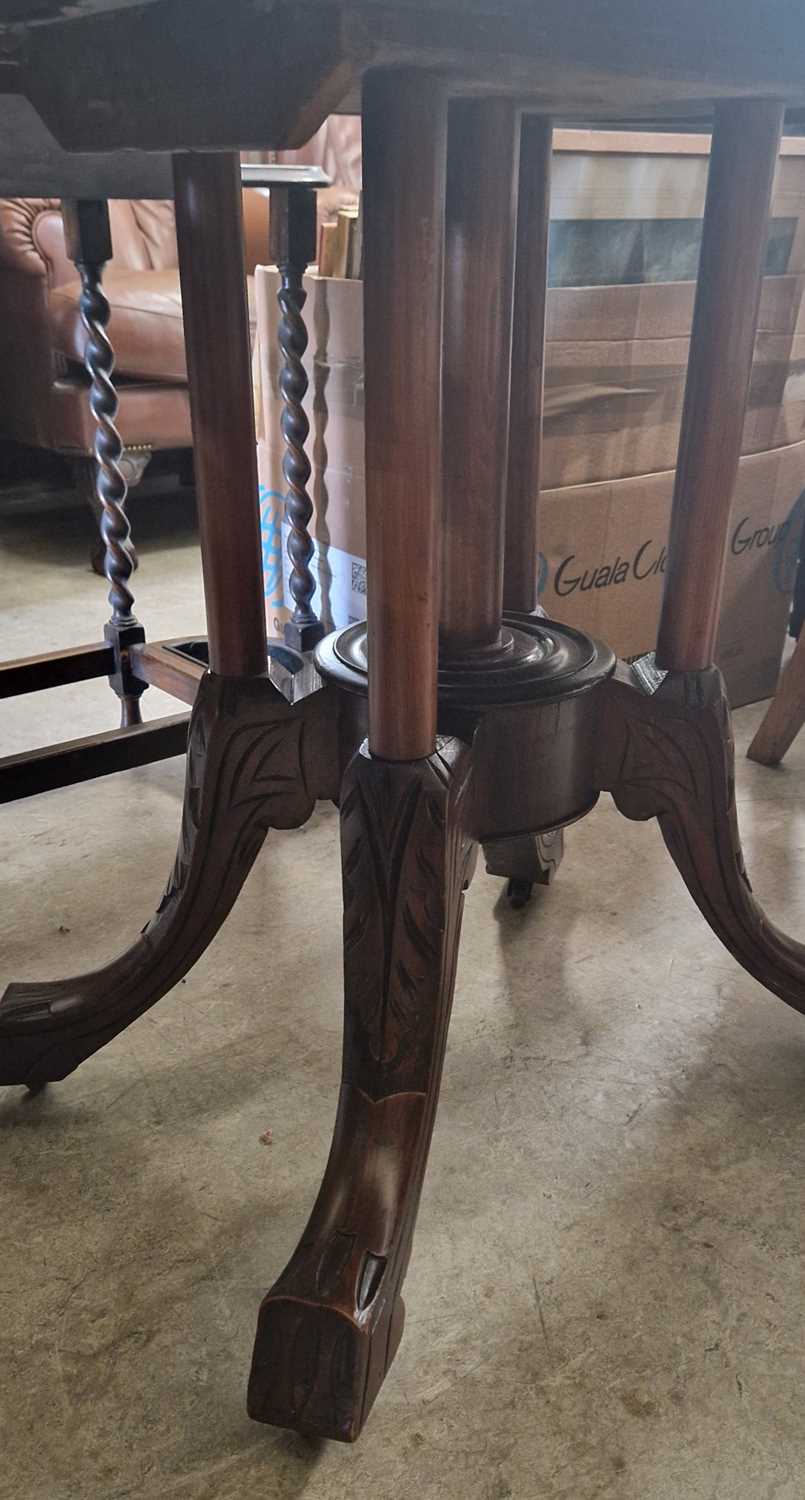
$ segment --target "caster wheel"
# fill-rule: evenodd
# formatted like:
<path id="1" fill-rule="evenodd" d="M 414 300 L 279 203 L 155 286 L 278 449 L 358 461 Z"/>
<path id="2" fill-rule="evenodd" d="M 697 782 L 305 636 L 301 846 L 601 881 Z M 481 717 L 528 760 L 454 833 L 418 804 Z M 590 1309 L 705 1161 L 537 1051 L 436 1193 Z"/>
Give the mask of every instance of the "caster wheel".
<path id="1" fill-rule="evenodd" d="M 531 898 L 533 886 L 530 881 L 520 878 L 513 878 L 508 881 L 506 889 L 506 896 L 513 910 L 520 909 L 526 905 Z"/>

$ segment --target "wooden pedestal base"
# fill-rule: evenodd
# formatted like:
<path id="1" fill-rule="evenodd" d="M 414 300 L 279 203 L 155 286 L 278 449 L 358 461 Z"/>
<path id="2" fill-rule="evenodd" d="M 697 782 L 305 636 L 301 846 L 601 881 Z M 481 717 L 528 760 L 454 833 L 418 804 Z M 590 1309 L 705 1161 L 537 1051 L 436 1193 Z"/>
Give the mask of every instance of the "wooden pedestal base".
<path id="1" fill-rule="evenodd" d="M 292 706 L 265 680 L 202 676 L 191 720 L 184 815 L 177 862 L 155 917 L 121 958 L 92 974 L 51 984 L 11 984 L 0 1003 L 0 1082 L 35 1084 L 63 1077 L 155 1002 L 184 975 L 221 926 L 270 827 L 295 827 L 307 820 L 317 795 L 341 802 L 344 909 L 345 1029 L 343 1079 L 331 1153 L 311 1219 L 294 1255 L 261 1305 L 247 1402 L 253 1418 L 348 1442 L 358 1437 L 398 1346 L 405 1316 L 401 1296 L 434 1121 L 453 991 L 462 902 L 478 842 L 485 842 L 490 868 L 526 882 L 550 879 L 562 847 L 544 842 L 551 830 L 582 815 L 608 790 L 626 817 L 658 820 L 667 846 L 703 915 L 744 968 L 797 1010 L 805 1011 L 805 949 L 769 924 L 751 892 L 744 869 L 736 820 L 730 720 L 717 670 L 662 674 L 649 662 L 627 668 L 590 642 L 587 664 L 558 691 L 480 710 L 450 695 L 440 714 L 465 726 L 464 736 L 447 735 L 429 758 L 394 763 L 355 749 L 362 714 L 354 685 L 326 683 Z M 348 762 L 339 792 L 340 764 Z"/>

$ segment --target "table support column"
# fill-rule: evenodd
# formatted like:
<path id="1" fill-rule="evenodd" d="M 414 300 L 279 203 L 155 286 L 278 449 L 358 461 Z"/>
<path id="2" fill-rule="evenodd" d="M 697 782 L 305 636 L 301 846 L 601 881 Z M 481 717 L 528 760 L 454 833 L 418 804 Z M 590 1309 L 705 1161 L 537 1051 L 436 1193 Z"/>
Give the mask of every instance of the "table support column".
<path id="1" fill-rule="evenodd" d="M 436 732 L 439 534 L 441 517 L 441 361 L 447 101 L 443 82 L 431 73 L 369 73 L 363 85 L 364 306 L 369 692 L 369 742 L 372 753 L 395 761 L 426 757 L 434 750 Z"/>
<path id="2" fill-rule="evenodd" d="M 767 100 L 742 100 L 717 108 L 669 550 L 669 566 L 656 656 L 617 670 L 601 700 L 596 746 L 598 788 L 609 791 L 625 816 L 642 821 L 655 816 L 669 852 L 706 921 L 745 970 L 798 1011 L 805 1014 L 805 947 L 774 926 L 754 896 L 746 872 L 738 823 L 730 714 L 721 674 L 711 663 L 719 610 L 722 567 L 752 359 L 768 211 L 782 119 L 782 106 Z"/>
<path id="3" fill-rule="evenodd" d="M 523 114 L 520 130 L 520 165 L 517 192 L 517 249 L 514 264 L 514 314 L 511 332 L 511 388 L 508 415 L 508 457 L 505 507 L 504 608 L 531 613 L 537 608 L 538 505 L 540 501 L 540 472 L 543 449 L 543 389 L 546 354 L 547 250 L 550 221 L 550 163 L 553 147 L 553 125 L 543 115 Z M 560 827 L 544 834 L 523 834 L 516 838 L 499 838 L 484 844 L 487 872 L 508 877 L 507 895 L 514 907 L 526 905 L 534 885 L 550 885 L 564 854 L 564 836 Z"/>
<path id="4" fill-rule="evenodd" d="M 239 160 L 235 153 L 179 153 L 174 156 L 175 207 L 195 460 L 196 486 L 211 670 L 226 676 L 261 676 L 267 672 L 266 631 L 261 557 L 255 435 L 251 381 L 249 327 L 245 285 Z"/>
<path id="5" fill-rule="evenodd" d="M 510 100 L 493 99 L 455 101 L 449 111 L 444 327 L 444 481 L 441 630 L 444 654 L 454 656 L 495 645 L 500 635 L 503 595 L 503 561 L 512 338 L 512 315 L 519 145 L 519 112 Z"/>
<path id="6" fill-rule="evenodd" d="M 538 509 L 541 473 L 545 332 L 552 141 L 552 121 L 540 116 L 524 115 L 521 128 L 511 377 L 503 600 L 505 609 L 532 612 L 537 606 Z"/>
<path id="7" fill-rule="evenodd" d="M 716 109 L 700 262 L 670 532 L 667 572 L 657 646 L 657 666 L 678 671 L 702 669 L 711 664 L 718 621 L 729 516 L 740 451 L 754 347 L 770 200 L 784 110 L 777 100 L 747 99 L 720 104 Z"/>
<path id="8" fill-rule="evenodd" d="M 443 227 L 447 105 L 442 82 L 432 74 L 404 71 L 371 73 L 364 82 L 365 311 L 369 737 L 348 766 L 340 794 L 344 929 L 345 1021 L 342 1083 L 330 1157 L 312 1214 L 296 1251 L 261 1305 L 247 1403 L 253 1418 L 351 1442 L 361 1430 L 401 1339 L 405 1312 L 402 1294 L 437 1105 L 452 998 L 463 898 L 472 870 L 474 844 L 466 826 L 472 752 L 459 739 L 436 739 L 439 526 L 441 517 L 441 380 Z"/>

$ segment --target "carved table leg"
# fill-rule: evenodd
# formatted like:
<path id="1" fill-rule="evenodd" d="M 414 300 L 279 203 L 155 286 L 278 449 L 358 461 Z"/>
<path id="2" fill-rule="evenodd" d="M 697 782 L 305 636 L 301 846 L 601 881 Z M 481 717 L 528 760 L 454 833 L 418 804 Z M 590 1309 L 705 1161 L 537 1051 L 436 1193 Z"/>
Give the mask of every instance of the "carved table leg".
<path id="1" fill-rule="evenodd" d="M 236 154 L 178 155 L 174 164 L 177 228 L 194 441 L 211 674 L 202 681 L 191 721 L 182 837 L 174 874 L 153 921 L 121 957 L 96 972 L 52 983 L 10 985 L 0 1003 L 0 1081 L 33 1083 L 63 1077 L 173 987 L 206 947 L 232 905 L 269 826 L 294 827 L 307 820 L 316 795 L 333 795 L 329 770 L 318 776 L 330 749 L 335 760 L 337 726 L 324 694 L 315 694 L 293 707 L 268 683 L 242 232 L 241 188 Z M 87 360 L 93 377 L 93 408 L 98 416 L 99 492 L 105 507 L 104 531 L 116 643 L 123 649 L 135 628 L 128 585 L 133 565 L 122 502 L 121 443 L 112 423 L 115 408 L 111 353 L 104 331 L 109 308 L 98 287 L 100 267 L 111 251 L 105 203 L 67 204 L 64 210 L 68 245 L 82 272 L 84 311 L 90 338 Z M 324 753 L 312 778 L 306 768 L 317 745 Z M 126 690 L 127 663 L 121 650 L 121 687 Z"/>
<path id="2" fill-rule="evenodd" d="M 620 809 L 631 818 L 657 817 L 668 848 L 694 898 L 710 925 L 745 969 L 794 1008 L 805 1012 L 805 948 L 773 927 L 754 898 L 744 868 L 735 808 L 733 748 L 729 711 L 719 672 L 711 665 L 732 489 L 738 462 L 754 341 L 768 207 L 782 121 L 781 105 L 771 100 L 744 100 L 717 106 L 702 245 L 657 654 L 620 671 L 605 691 L 599 740 L 599 787 L 611 790 Z"/>
<path id="3" fill-rule="evenodd" d="M 464 887 L 473 846 L 461 823 L 471 755 L 460 742 L 452 739 L 426 760 L 394 764 L 372 758 L 364 745 L 346 774 L 341 801 L 344 902 L 345 1035 L 342 1085 L 331 1153 L 317 1201 L 300 1245 L 261 1307 L 248 1399 L 252 1417 L 315 1435 L 351 1441 L 358 1436 L 398 1346 L 405 1316 L 400 1291 L 406 1270 L 436 1109 L 452 998 Z"/>
<path id="4" fill-rule="evenodd" d="M 103 570 L 110 584 L 109 599 L 112 615 L 103 632 L 115 651 L 115 670 L 109 680 L 121 703 L 121 728 L 142 723 L 139 700 L 147 685 L 133 676 L 128 665 L 128 647 L 145 640 L 145 632 L 133 613 L 133 594 L 129 585 L 137 562 L 125 509 L 127 483 L 121 467 L 125 447 L 114 423 L 119 403 L 113 382 L 114 354 L 106 332 L 111 310 L 102 288 L 102 268 L 112 253 L 108 206 L 104 200 L 63 200 L 62 207 L 67 253 L 76 265 L 81 281 L 80 312 L 87 335 L 85 363 L 90 380 L 90 405 L 96 422 L 95 453 L 97 502 L 100 508 L 99 524 L 104 552 Z"/>
<path id="5" fill-rule="evenodd" d="M 270 828 L 298 827 L 310 816 L 316 796 L 327 791 L 326 759 L 333 711 L 321 693 L 292 708 L 266 680 L 230 679 L 209 675 L 202 679 L 191 719 L 181 837 L 173 871 L 155 915 L 132 946 L 111 963 L 84 975 L 53 982 L 11 984 L 0 1001 L 0 1083 L 38 1084 L 63 1078 L 157 1001 L 183 977 L 210 942 L 232 906 Z"/>
<path id="6" fill-rule="evenodd" d="M 363 80 L 364 127 L 366 444 L 369 671 L 369 740 L 347 769 L 341 796 L 346 1011 L 343 1080 L 331 1154 L 313 1214 L 298 1249 L 261 1307 L 249 1391 L 249 1412 L 258 1419 L 348 1441 L 357 1437 L 400 1340 L 404 1315 L 400 1298 L 435 1112 L 452 991 L 463 887 L 470 846 L 461 822 L 470 766 L 468 751 L 455 739 L 436 746 L 437 633 L 439 608 L 438 531 L 441 503 L 440 387 L 447 101 L 443 82 L 433 74 L 371 71 Z"/>
<path id="7" fill-rule="evenodd" d="M 615 678 L 604 688 L 598 785 L 611 792 L 621 812 L 633 819 L 657 818 L 665 843 L 698 907 L 721 941 L 748 972 L 797 1011 L 805 1013 L 805 947 L 778 930 L 767 918 L 752 893 L 743 860 L 735 806 L 733 745 L 729 709 L 718 669 L 668 673 L 652 693 L 650 675 L 621 665 Z"/>

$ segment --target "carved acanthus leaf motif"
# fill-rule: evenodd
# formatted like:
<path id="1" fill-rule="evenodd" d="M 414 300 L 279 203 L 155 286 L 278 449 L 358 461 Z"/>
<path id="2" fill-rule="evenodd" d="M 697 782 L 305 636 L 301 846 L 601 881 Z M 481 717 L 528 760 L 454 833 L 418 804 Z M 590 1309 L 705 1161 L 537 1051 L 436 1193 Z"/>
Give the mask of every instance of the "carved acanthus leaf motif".
<path id="1" fill-rule="evenodd" d="M 700 790 L 697 781 L 696 767 L 690 753 L 691 726 L 680 720 L 667 720 L 662 726 L 632 719 L 627 726 L 627 740 L 620 780 L 623 787 L 671 788 L 688 797 L 698 797 Z"/>
<path id="2" fill-rule="evenodd" d="M 745 969 L 796 1010 L 805 1013 L 805 947 L 776 928 L 754 898 L 744 864 L 735 802 L 733 749 L 729 711 L 720 674 L 714 667 L 697 672 L 668 673 L 658 692 L 648 695 L 623 681 L 613 680 L 603 705 L 599 787 L 609 790 L 625 816 L 640 819 L 656 817 L 667 847 L 702 914 L 723 943 Z"/>
<path id="3" fill-rule="evenodd" d="M 454 863 L 453 829 L 461 824 L 457 811 L 467 777 L 454 778 L 451 765 L 435 755 L 430 761 L 392 767 L 359 755 L 346 778 L 342 803 L 342 866 L 344 886 L 344 937 L 348 995 L 348 1041 L 356 1077 L 370 1097 L 378 1098 L 399 1088 L 423 1087 L 424 1064 L 431 1042 L 428 1024 L 421 1025 L 428 998 L 441 981 L 440 964 L 447 917 L 444 904 L 448 868 Z M 453 809 L 449 830 L 445 814 L 448 799 Z"/>
<path id="4" fill-rule="evenodd" d="M 298 827 L 311 813 L 315 799 L 306 784 L 301 759 L 303 726 L 312 698 L 290 707 L 266 679 L 229 679 L 210 676 L 203 678 L 191 721 L 181 833 L 174 866 L 156 913 L 132 946 L 111 963 L 91 973 L 45 985 L 10 985 L 0 1006 L 0 1083 L 61 1078 L 148 1008 L 179 981 L 211 941 L 231 907 L 264 840 L 268 827 Z"/>
<path id="5" fill-rule="evenodd" d="M 450 741 L 428 760 L 394 764 L 375 761 L 363 750 L 352 760 L 342 792 L 342 863 L 345 899 L 345 1031 L 344 1072 L 332 1148 L 320 1192 L 298 1249 L 262 1304 L 250 1384 L 249 1411 L 256 1417 L 322 1435 L 353 1438 L 361 1428 L 401 1337 L 404 1309 L 399 1293 L 407 1264 L 436 1105 L 450 1011 L 464 884 L 471 844 L 463 830 L 462 803 L 469 778 L 469 751 L 457 741 Z"/>

